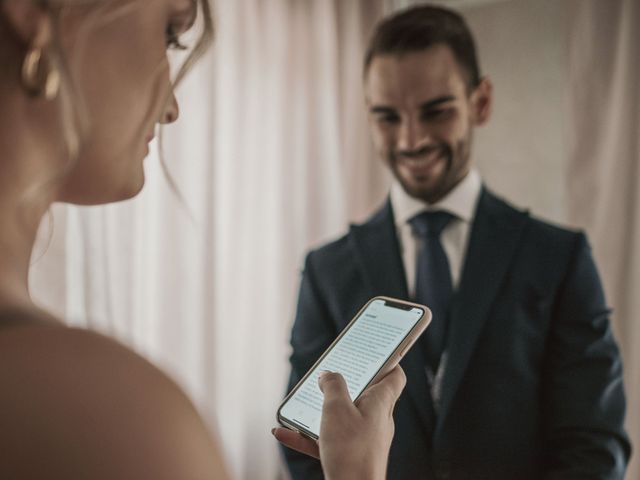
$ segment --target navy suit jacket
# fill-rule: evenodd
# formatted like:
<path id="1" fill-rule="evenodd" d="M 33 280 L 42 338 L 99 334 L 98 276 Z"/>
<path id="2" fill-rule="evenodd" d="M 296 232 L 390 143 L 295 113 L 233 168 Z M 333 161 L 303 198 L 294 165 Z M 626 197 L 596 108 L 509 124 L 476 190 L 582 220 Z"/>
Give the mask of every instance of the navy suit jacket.
<path id="1" fill-rule="evenodd" d="M 483 189 L 471 233 L 461 279 L 450 309 L 447 363 L 442 380 L 438 417 L 430 415 L 427 384 L 420 350 L 414 347 L 401 362 L 408 383 L 394 411 L 396 431 L 389 458 L 388 479 L 622 479 L 631 451 L 623 426 L 625 406 L 620 355 L 611 331 L 603 292 L 585 235 L 545 224 L 516 209 Z M 408 300 L 408 291 L 390 202 L 366 223 L 352 227 L 346 236 L 307 255 L 295 321 L 292 332 L 290 390 L 367 300 L 379 294 Z M 294 480 L 323 478 L 319 462 L 285 448 L 286 461 Z"/>

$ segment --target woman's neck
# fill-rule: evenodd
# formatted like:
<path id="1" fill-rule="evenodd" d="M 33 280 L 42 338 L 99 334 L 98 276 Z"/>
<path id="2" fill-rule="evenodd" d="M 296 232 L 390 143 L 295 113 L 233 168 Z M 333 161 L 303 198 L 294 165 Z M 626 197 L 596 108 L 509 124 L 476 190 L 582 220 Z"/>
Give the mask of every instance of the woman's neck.
<path id="1" fill-rule="evenodd" d="M 0 305 L 31 303 L 28 287 L 28 276 L 32 250 L 36 237 L 41 216 L 46 212 L 46 207 L 36 208 L 30 205 L 30 209 L 26 207 L 28 200 L 0 198 Z"/>
<path id="2" fill-rule="evenodd" d="M 38 126 L 31 123 L 17 100 L 0 95 L 0 101 L 6 100 L 7 116 L 0 119 L 0 306 L 13 302 L 21 304 L 31 302 L 28 290 L 28 275 L 32 252 L 41 219 L 49 208 L 55 197 L 55 192 L 50 181 L 55 174 L 52 158 L 56 149 L 42 140 Z"/>

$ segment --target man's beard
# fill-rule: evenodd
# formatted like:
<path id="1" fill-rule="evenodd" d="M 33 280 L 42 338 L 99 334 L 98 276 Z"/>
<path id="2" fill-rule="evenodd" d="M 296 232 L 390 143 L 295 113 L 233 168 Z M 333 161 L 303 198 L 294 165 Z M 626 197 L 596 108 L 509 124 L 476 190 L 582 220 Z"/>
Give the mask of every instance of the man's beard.
<path id="1" fill-rule="evenodd" d="M 442 143 L 434 146 L 427 146 L 411 152 L 391 152 L 389 155 L 389 163 L 392 167 L 392 172 L 407 194 L 414 198 L 419 199 L 428 203 L 433 203 L 441 199 L 447 194 L 465 177 L 468 170 L 468 159 L 470 151 L 471 132 L 467 137 L 460 140 L 456 146 L 455 151 L 447 144 Z M 444 170 L 438 179 L 435 185 L 428 187 L 414 186 L 402 178 L 398 170 L 398 160 L 405 158 L 414 158 L 426 155 L 436 150 L 440 151 L 438 157 L 444 159 L 445 165 Z M 457 164 L 461 166 L 460 172 L 453 170 Z"/>

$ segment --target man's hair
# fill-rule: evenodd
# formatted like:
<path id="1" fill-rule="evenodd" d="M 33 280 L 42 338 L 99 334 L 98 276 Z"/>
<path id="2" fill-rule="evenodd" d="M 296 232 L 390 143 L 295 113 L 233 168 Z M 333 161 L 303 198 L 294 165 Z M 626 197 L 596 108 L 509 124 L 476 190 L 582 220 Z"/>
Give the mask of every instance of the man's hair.
<path id="1" fill-rule="evenodd" d="M 381 21 L 376 27 L 366 52 L 364 66 L 365 77 L 374 56 L 389 54 L 400 54 L 417 52 L 438 45 L 446 45 L 451 49 L 457 61 L 468 76 L 468 86 L 473 89 L 480 81 L 480 74 L 473 37 L 464 19 L 458 14 L 451 10 L 430 5 L 421 5 L 406 9 Z"/>

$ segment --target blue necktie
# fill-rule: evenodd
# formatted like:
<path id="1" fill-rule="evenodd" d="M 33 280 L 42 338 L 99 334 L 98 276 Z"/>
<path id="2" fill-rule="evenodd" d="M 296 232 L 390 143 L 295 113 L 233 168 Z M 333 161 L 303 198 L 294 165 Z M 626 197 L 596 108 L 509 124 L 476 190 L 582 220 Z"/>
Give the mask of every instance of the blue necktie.
<path id="1" fill-rule="evenodd" d="M 420 247 L 417 261 L 415 295 L 415 301 L 426 305 L 431 309 L 433 316 L 431 324 L 423 335 L 422 339 L 426 362 L 435 376 L 446 341 L 448 309 L 453 292 L 450 268 L 448 260 L 440 240 L 440 235 L 453 216 L 448 213 L 440 211 L 422 213 L 408 220 L 416 237 L 420 240 Z"/>

